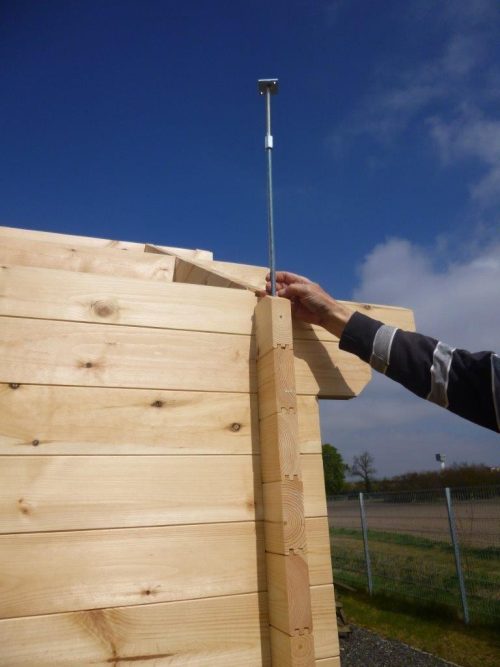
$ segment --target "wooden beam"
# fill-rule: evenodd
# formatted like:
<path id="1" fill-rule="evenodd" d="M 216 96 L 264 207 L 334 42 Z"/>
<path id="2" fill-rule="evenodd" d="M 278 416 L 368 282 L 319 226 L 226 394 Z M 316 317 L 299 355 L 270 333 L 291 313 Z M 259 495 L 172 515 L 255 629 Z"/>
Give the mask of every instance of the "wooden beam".
<path id="1" fill-rule="evenodd" d="M 244 393 L 195 392 L 159 390 L 59 386 L 16 384 L 0 384 L 0 454 L 7 455 L 126 455 L 259 454 L 257 403 L 256 395 Z M 316 425 L 305 409 L 301 430 L 301 440 L 305 451 L 309 452 L 316 442 Z M 304 398 L 305 404 L 312 399 Z"/>
<path id="2" fill-rule="evenodd" d="M 262 520 L 262 488 L 260 482 L 259 457 L 231 455 L 227 456 L 15 456 L 0 457 L 0 533 L 17 533 L 49 531 L 250 521 Z M 218 485 L 221 478 L 225 480 L 224 485 Z"/>
<path id="3" fill-rule="evenodd" d="M 247 392 L 256 389 L 252 361 L 255 357 L 253 337 L 188 331 L 178 331 L 107 325 L 0 317 L 0 381 L 9 383 L 52 384 L 80 386 L 147 388 L 181 390 Z"/>
<path id="4" fill-rule="evenodd" d="M 157 281 L 172 282 L 173 276 L 174 262 L 173 258 L 166 255 L 134 254 L 123 252 L 119 252 L 113 249 L 80 247 L 67 244 L 57 244 L 23 240 L 15 238 L 4 238 L 0 245 L 0 264 L 5 265 L 15 265 L 53 269 L 62 269 L 68 271 L 134 278 Z"/>
<path id="5" fill-rule="evenodd" d="M 312 667 L 315 662 L 310 589 L 302 479 L 297 438 L 298 431 L 293 342 L 290 303 L 282 299 L 266 297 L 259 302 L 255 312 L 260 430 L 262 447 L 262 471 L 266 479 L 274 479 L 263 484 L 265 540 L 270 625 L 271 624 L 271 650 L 275 663 L 285 667 Z"/>
<path id="6" fill-rule="evenodd" d="M 257 390 L 254 364 L 255 354 L 255 341 L 253 336 L 153 329 L 149 328 L 41 320 L 13 317 L 0 317 L 0 382 L 59 385 L 208 391 L 253 392 Z M 350 398 L 358 394 L 370 379 L 370 368 L 354 356 L 340 351 L 334 343 L 315 344 L 311 341 L 297 341 L 294 346 L 297 393 L 323 397 Z"/>
<path id="7" fill-rule="evenodd" d="M 145 243 L 125 241 L 111 240 L 85 236 L 72 235 L 53 232 L 15 228 L 2 226 L 0 229 L 0 238 L 5 239 L 12 238 L 16 238 L 28 241 L 39 241 L 60 244 L 68 244 L 81 247 L 117 249 L 124 250 L 135 253 L 144 253 L 145 249 Z M 198 258 L 204 260 L 213 260 L 213 254 L 211 251 L 195 249 L 196 250 L 165 246 L 155 246 L 164 254 L 175 253 L 180 256 Z"/>
<path id="8" fill-rule="evenodd" d="M 1 618 L 7 618 L 71 611 L 221 596 L 263 591 L 266 589 L 264 564 L 262 525 L 254 522 L 101 530 L 0 535 L 0 580 Z"/>
<path id="9" fill-rule="evenodd" d="M 0 620 L 0 641 L 3 664 L 12 667 L 65 667 L 69 665 L 91 665 L 98 667 L 127 664 L 154 665 L 166 665 L 173 661 L 179 664 L 194 664 L 199 667 L 271 667 L 268 632 L 267 601 L 265 594 L 248 594 L 175 602 L 139 605 L 97 610 L 50 614 L 41 616 Z"/>
<path id="10" fill-rule="evenodd" d="M 231 290 L 190 284 L 158 282 L 34 267 L 17 266 L 6 264 L 0 266 L 0 314 L 27 317 L 81 321 L 242 334 L 251 335 L 253 328 L 253 314 L 257 299 L 252 292 L 241 290 Z M 376 318 L 404 329 L 412 330 L 414 326 L 411 312 L 406 309 L 356 304 L 348 304 Z M 294 340 L 322 341 L 337 344 L 337 340 L 323 328 L 294 322 Z"/>

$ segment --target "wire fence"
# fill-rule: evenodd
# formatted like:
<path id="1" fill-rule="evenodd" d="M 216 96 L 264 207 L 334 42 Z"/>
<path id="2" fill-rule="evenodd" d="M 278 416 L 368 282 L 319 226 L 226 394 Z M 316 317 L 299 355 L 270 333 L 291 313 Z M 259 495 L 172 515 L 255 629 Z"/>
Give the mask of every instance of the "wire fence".
<path id="1" fill-rule="evenodd" d="M 465 622 L 488 623 L 500 623 L 500 486 L 388 493 L 360 493 L 328 497 L 328 506 L 334 578 L 338 583 L 402 599 L 409 599 L 421 604 L 440 605 L 459 615 Z"/>

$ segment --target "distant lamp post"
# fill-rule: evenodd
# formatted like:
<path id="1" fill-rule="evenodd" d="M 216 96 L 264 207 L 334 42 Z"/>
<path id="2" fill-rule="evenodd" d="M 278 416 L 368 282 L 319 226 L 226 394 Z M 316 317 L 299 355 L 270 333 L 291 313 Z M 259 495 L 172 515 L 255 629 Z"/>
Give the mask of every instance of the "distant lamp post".
<path id="1" fill-rule="evenodd" d="M 440 466 L 441 472 L 444 471 L 445 467 L 445 462 L 446 456 L 443 454 L 437 453 L 435 456 L 436 461 L 440 463 Z"/>

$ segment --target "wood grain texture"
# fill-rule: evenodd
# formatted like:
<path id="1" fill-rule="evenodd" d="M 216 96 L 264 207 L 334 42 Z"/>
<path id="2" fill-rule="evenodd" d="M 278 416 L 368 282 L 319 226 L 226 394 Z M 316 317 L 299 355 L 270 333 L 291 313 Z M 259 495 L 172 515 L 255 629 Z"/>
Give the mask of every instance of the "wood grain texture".
<path id="1" fill-rule="evenodd" d="M 317 667 L 341 667 L 341 663 L 340 656 L 336 657 L 333 657 L 316 660 L 315 665 Z"/>
<path id="2" fill-rule="evenodd" d="M 286 479 L 301 478 L 300 459 L 299 428 L 297 414 L 291 411 L 277 414 L 272 414 L 261 420 L 261 455 L 262 477 L 264 483 L 277 482 Z"/>
<path id="3" fill-rule="evenodd" d="M 0 535 L 0 581 L 1 617 L 5 618 L 138 604 L 220 596 L 262 591 L 266 590 L 262 527 L 258 522 L 236 523 L 86 531 Z"/>
<path id="4" fill-rule="evenodd" d="M 328 520 L 326 516 L 317 518 L 306 518 L 305 523 L 306 529 L 307 551 L 307 558 L 309 569 L 309 573 L 311 586 L 317 586 L 333 583 L 332 567 L 330 546 Z"/>
<path id="5" fill-rule="evenodd" d="M 336 657 L 340 654 L 336 613 L 336 608 L 334 592 L 334 588 L 332 584 L 320 586 L 311 586 L 311 599 L 313 622 L 315 645 L 315 654 L 317 659 L 332 657 Z"/>
<path id="6" fill-rule="evenodd" d="M 43 455 L 66 454 L 78 455 L 143 454 L 254 454 L 259 453 L 257 407 L 256 395 L 207 392 L 195 392 L 32 385 L 0 384 L 0 455 Z M 305 410 L 301 432 L 304 451 L 309 451 L 318 443 L 313 417 Z M 309 398 L 304 398 L 304 406 L 308 405 Z"/>
<path id="7" fill-rule="evenodd" d="M 270 625 L 290 636 L 298 635 L 307 632 L 312 633 L 312 616 L 308 564 L 306 558 L 301 554 L 295 554 L 283 555 L 266 552 L 266 566 L 268 587 L 269 613 Z"/>
<path id="8" fill-rule="evenodd" d="M 254 337 L 189 331 L 161 330 L 137 327 L 0 317 L 0 382 L 84 386 L 212 391 L 247 392 L 256 390 Z M 295 364 L 297 393 L 304 394 L 344 398 L 354 397 L 370 379 L 370 368 L 352 355 L 340 352 L 334 344 L 315 344 L 309 341 L 298 341 L 295 346 Z"/>
<path id="9" fill-rule="evenodd" d="M 177 283 L 167 283 L 31 267 L 5 265 L 0 268 L 0 314 L 12 316 L 152 327 L 243 334 L 250 335 L 252 331 L 252 321 L 256 297 L 249 292 Z"/>
<path id="10" fill-rule="evenodd" d="M 75 245 L 79 247 L 104 248 L 124 250 L 136 253 L 144 253 L 145 249 L 144 243 L 103 239 L 92 237 L 65 234 L 53 232 L 6 227 L 0 227 L 0 239 L 7 239 L 12 238 L 27 241 L 36 241 Z M 155 246 L 163 253 L 173 252 L 181 256 L 199 258 L 205 260 L 209 260 L 213 259 L 213 254 L 211 251 L 195 249 L 194 250 L 167 246 Z"/>
<path id="11" fill-rule="evenodd" d="M 232 277 L 214 268 L 190 258 L 176 257 L 174 279 L 176 282 L 210 286 L 248 290 L 254 294 L 256 287 L 244 281 Z"/>
<path id="12" fill-rule="evenodd" d="M 271 626 L 270 629 L 272 665 L 292 667 L 308 667 L 315 664 L 314 658 L 315 652 L 315 639 L 312 634 L 308 633 L 292 636 L 292 637 Z"/>
<path id="13" fill-rule="evenodd" d="M 0 383 L 0 454 L 24 455 L 83 454 L 248 454 L 259 453 L 256 396 L 251 394 L 235 394 L 208 392 L 185 392 L 34 385 L 10 385 Z M 321 453 L 321 440 L 316 398 L 304 396 L 298 398 L 298 445 L 301 453 Z"/>
<path id="14" fill-rule="evenodd" d="M 151 329 L 16 318 L 0 318 L 0 381 L 21 383 L 147 388 L 186 390 L 247 392 L 255 388 L 253 337 L 245 336 Z"/>
<path id="15" fill-rule="evenodd" d="M 0 263 L 50 269 L 62 269 L 66 271 L 126 277 L 157 281 L 172 282 L 174 269 L 174 261 L 170 256 L 130 253 L 122 252 L 112 249 L 99 249 L 74 246 L 67 244 L 57 244 L 22 240 L 14 238 L 3 238 L 0 247 Z"/>
<path id="16" fill-rule="evenodd" d="M 262 487 L 260 481 L 260 462 L 258 457 L 244 456 L 176 456 L 172 457 L 68 456 L 49 456 L 16 457 L 0 457 L 0 533 L 70 530 L 247 521 L 262 519 Z"/>
<path id="17" fill-rule="evenodd" d="M 288 480 L 267 483 L 263 484 L 263 501 L 265 509 L 265 547 L 268 552 L 287 555 L 292 551 L 304 551 L 306 547 L 305 520 L 304 513 L 303 484 L 298 479 Z"/>
<path id="18" fill-rule="evenodd" d="M 243 595 L 58 614 L 26 618 L 0 620 L 0 641 L 3 666 L 16 667 L 71 667 L 87 665 L 105 667 L 130 663 L 147 666 L 194 665 L 198 667 L 270 667 L 269 635 L 267 621 L 267 601 L 264 593 Z"/>
<path id="19" fill-rule="evenodd" d="M 155 327 L 245 334 L 250 335 L 253 330 L 253 312 L 258 299 L 251 292 L 243 290 L 232 290 L 197 285 L 141 280 L 131 278 L 11 265 L 7 263 L 0 267 L 0 314 L 17 316 Z M 413 330 L 414 326 L 411 311 L 391 307 L 351 304 L 362 312 L 393 325 Z M 328 342 L 337 342 L 336 338 L 320 327 L 313 328 L 294 321 L 294 339 L 322 340 Z"/>
<path id="20" fill-rule="evenodd" d="M 304 511 L 306 517 L 326 517 L 328 514 L 325 489 L 324 474 L 322 456 L 319 452 L 318 454 L 304 454 L 300 456 L 300 463 L 304 488 Z"/>

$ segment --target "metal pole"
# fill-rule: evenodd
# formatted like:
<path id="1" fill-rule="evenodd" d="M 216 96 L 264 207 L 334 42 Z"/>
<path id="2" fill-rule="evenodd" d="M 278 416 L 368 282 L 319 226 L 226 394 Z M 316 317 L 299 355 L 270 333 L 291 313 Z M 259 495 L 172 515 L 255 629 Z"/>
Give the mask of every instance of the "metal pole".
<path id="1" fill-rule="evenodd" d="M 456 528 L 455 518 L 451 498 L 450 488 L 446 487 L 445 492 L 449 524 L 451 538 L 454 551 L 455 562 L 460 591 L 462 605 L 465 624 L 469 624 L 469 614 L 466 590 L 462 569 L 459 543 Z"/>
<path id="2" fill-rule="evenodd" d="M 367 524 L 364 503 L 364 495 L 361 491 L 359 494 L 359 500 L 361 521 L 363 537 L 365 558 L 368 586 L 369 594 L 372 595 L 373 593 L 373 587 L 371 566 L 371 562 L 369 550 L 368 539 Z"/>
<path id="3" fill-rule="evenodd" d="M 278 79 L 264 79 L 258 81 L 258 88 L 261 95 L 265 94 L 266 100 L 266 127 L 265 148 L 267 155 L 267 175 L 268 221 L 268 247 L 270 272 L 271 292 L 272 296 L 276 296 L 276 268 L 275 253 L 274 230 L 273 201 L 272 164 L 273 137 L 271 133 L 271 95 L 278 92 Z"/>

